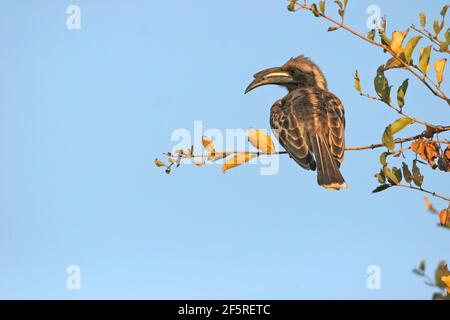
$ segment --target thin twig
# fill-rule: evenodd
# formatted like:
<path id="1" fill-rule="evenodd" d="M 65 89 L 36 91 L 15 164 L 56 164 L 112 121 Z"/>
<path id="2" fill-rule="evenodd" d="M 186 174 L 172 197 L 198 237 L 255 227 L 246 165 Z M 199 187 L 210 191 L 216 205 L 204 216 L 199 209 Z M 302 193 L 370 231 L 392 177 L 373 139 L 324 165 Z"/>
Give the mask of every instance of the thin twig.
<path id="1" fill-rule="evenodd" d="M 445 197 L 434 192 L 424 189 L 421 187 L 416 187 L 411 185 L 401 184 L 397 184 L 392 186 L 407 188 L 423 192 L 431 195 L 434 197 L 435 197 L 439 198 L 448 202 L 450 202 L 450 198 Z"/>
<path id="2" fill-rule="evenodd" d="M 434 125 L 418 119 L 403 112 L 403 110 L 395 107 L 395 106 L 388 102 L 378 97 L 373 96 L 369 94 L 361 92 L 360 95 L 366 97 L 370 99 L 375 100 L 382 102 L 395 111 L 401 115 L 412 120 L 413 121 L 421 124 L 425 126 L 433 128 L 438 132 L 442 132 L 450 130 L 450 126 L 448 126 Z"/>

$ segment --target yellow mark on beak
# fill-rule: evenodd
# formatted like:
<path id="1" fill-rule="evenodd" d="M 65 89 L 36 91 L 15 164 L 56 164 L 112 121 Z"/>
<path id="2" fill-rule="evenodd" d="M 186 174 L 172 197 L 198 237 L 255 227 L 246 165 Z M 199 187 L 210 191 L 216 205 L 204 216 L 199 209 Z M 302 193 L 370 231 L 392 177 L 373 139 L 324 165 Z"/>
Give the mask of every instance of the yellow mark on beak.
<path id="1" fill-rule="evenodd" d="M 287 77 L 291 75 L 290 74 L 286 72 L 275 72 L 273 73 L 267 74 L 264 78 L 274 77 L 283 76 Z"/>

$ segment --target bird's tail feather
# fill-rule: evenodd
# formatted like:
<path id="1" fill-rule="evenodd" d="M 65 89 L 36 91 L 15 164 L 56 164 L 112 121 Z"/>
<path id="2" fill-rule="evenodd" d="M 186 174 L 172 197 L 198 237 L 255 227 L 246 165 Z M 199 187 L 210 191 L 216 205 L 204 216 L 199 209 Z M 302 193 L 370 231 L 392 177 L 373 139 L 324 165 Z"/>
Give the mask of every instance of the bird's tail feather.
<path id="1" fill-rule="evenodd" d="M 337 162 L 332 155 L 329 147 L 327 142 L 319 135 L 314 135 L 311 140 L 314 154 L 316 159 L 317 169 L 317 174 L 318 184 L 322 186 L 327 189 L 332 189 L 336 190 L 348 188 L 347 187 L 346 183 L 340 171 Z"/>

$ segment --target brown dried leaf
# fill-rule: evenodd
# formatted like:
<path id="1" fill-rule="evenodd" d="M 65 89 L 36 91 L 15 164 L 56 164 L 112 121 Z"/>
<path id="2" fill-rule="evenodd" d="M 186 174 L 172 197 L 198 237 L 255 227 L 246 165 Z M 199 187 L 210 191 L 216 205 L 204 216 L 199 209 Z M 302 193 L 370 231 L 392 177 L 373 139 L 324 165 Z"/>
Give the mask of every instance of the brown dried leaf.
<path id="1" fill-rule="evenodd" d="M 446 148 L 444 152 L 445 157 L 450 161 L 450 143 Z"/>
<path id="2" fill-rule="evenodd" d="M 423 140 L 422 138 L 419 138 L 411 144 L 411 150 L 415 153 L 419 155 L 424 161 L 428 161 L 429 165 L 434 169 L 438 166 L 434 160 L 440 156 L 439 147 L 437 143 L 436 142 Z"/>
<path id="3" fill-rule="evenodd" d="M 428 138 L 432 138 L 434 134 L 435 134 L 437 130 L 435 128 L 428 126 L 426 126 L 426 130 L 424 134 L 425 137 Z"/>
<path id="4" fill-rule="evenodd" d="M 437 166 L 435 159 L 439 157 L 440 153 L 439 151 L 439 147 L 436 142 L 427 141 L 425 145 L 425 153 L 426 159 L 423 160 L 428 160 L 428 162 L 432 169 L 435 169 Z"/>
<path id="5" fill-rule="evenodd" d="M 450 161 L 443 155 L 441 155 L 438 159 L 438 167 L 440 171 L 446 172 L 450 170 Z"/>

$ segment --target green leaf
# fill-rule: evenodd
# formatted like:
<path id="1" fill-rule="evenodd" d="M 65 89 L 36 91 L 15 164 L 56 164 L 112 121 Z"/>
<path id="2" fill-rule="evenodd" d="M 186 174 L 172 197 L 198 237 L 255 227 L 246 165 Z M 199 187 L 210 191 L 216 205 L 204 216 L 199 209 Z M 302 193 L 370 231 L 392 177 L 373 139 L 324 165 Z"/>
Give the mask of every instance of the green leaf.
<path id="1" fill-rule="evenodd" d="M 412 175 L 408 167 L 408 165 L 404 162 L 402 162 L 402 166 L 403 176 L 408 184 L 410 184 L 412 180 Z"/>
<path id="2" fill-rule="evenodd" d="M 423 36 L 414 36 L 408 41 L 405 47 L 405 51 L 404 51 L 406 59 L 409 64 L 411 64 L 413 59 L 412 58 L 413 53 L 418 43 L 422 37 Z"/>
<path id="3" fill-rule="evenodd" d="M 321 0 L 323 1 L 319 1 L 319 7 L 322 14 L 325 14 L 325 10 L 326 6 L 325 1 Z"/>
<path id="4" fill-rule="evenodd" d="M 337 0 L 333 1 L 338 5 L 341 10 L 345 8 L 344 7 L 341 1 Z"/>
<path id="5" fill-rule="evenodd" d="M 393 185 L 386 184 L 382 184 L 372 191 L 372 193 L 377 193 L 385 190 L 391 187 Z"/>
<path id="6" fill-rule="evenodd" d="M 377 178 L 377 179 L 380 184 L 384 184 L 386 180 L 386 178 L 382 169 L 380 169 L 380 172 L 375 174 L 374 177 Z"/>
<path id="7" fill-rule="evenodd" d="M 427 261 L 423 260 L 420 262 L 419 269 L 421 272 L 425 272 L 426 270 L 426 262 Z"/>
<path id="8" fill-rule="evenodd" d="M 423 13 L 419 13 L 420 21 L 420 22 L 422 29 L 425 28 L 426 24 L 426 15 Z"/>
<path id="9" fill-rule="evenodd" d="M 450 29 L 447 29 L 446 33 L 445 34 L 445 38 L 447 43 L 450 43 Z"/>
<path id="10" fill-rule="evenodd" d="M 440 14 L 443 18 L 445 18 L 447 11 L 449 7 L 449 5 L 444 5 L 444 6 L 441 11 Z"/>
<path id="11" fill-rule="evenodd" d="M 380 154 L 379 160 L 381 164 L 383 167 L 387 165 L 387 154 L 388 153 L 384 152 Z"/>
<path id="12" fill-rule="evenodd" d="M 386 177 L 391 184 L 396 185 L 400 183 L 400 181 L 395 173 L 386 166 L 383 169 Z"/>
<path id="13" fill-rule="evenodd" d="M 338 14 L 341 16 L 342 20 L 343 20 L 345 12 L 345 10 L 347 2 L 348 1 L 344 0 L 344 4 L 342 4 L 342 2 L 338 0 L 335 0 L 337 1 L 333 1 L 339 6 Z"/>
<path id="14" fill-rule="evenodd" d="M 393 135 L 391 129 L 391 125 L 388 125 L 383 133 L 382 138 L 382 144 L 387 147 L 390 151 L 394 150 L 395 145 Z"/>
<path id="15" fill-rule="evenodd" d="M 386 36 L 385 32 L 379 31 L 380 39 L 381 37 L 381 42 L 385 45 L 389 46 L 389 48 L 392 40 L 388 37 Z"/>
<path id="16" fill-rule="evenodd" d="M 319 12 L 316 4 L 312 4 L 311 7 L 312 13 L 313 13 L 315 17 L 320 17 L 320 13 Z"/>
<path id="17" fill-rule="evenodd" d="M 429 64 L 431 51 L 432 46 L 431 45 L 424 48 L 420 56 L 419 64 L 419 68 L 423 74 L 426 74 L 429 68 Z"/>
<path id="18" fill-rule="evenodd" d="M 390 94 L 391 88 L 387 79 L 384 74 L 385 69 L 384 65 L 381 65 L 377 70 L 377 74 L 375 78 L 374 79 L 374 85 L 378 96 L 384 101 L 388 103 L 390 103 Z"/>
<path id="19" fill-rule="evenodd" d="M 434 31 L 436 36 L 440 33 L 439 22 L 438 20 L 434 20 L 433 27 Z"/>
<path id="20" fill-rule="evenodd" d="M 399 88 L 398 87 L 397 94 L 397 99 L 398 105 L 401 109 L 405 104 L 404 99 L 408 86 L 408 80 L 410 79 L 406 79 L 406 81 L 405 79 Z"/>
<path id="21" fill-rule="evenodd" d="M 439 52 L 446 52 L 448 50 L 449 44 L 449 43 L 445 41 L 441 41 L 443 42 L 440 42 L 440 45 Z"/>
<path id="22" fill-rule="evenodd" d="M 394 135 L 405 128 L 407 126 L 413 123 L 414 123 L 414 121 L 408 118 L 400 118 L 391 124 L 391 131 L 393 135 Z"/>
<path id="23" fill-rule="evenodd" d="M 381 30 L 384 34 L 386 32 L 387 28 L 387 21 L 386 17 L 382 17 L 381 22 Z"/>
<path id="24" fill-rule="evenodd" d="M 400 118 L 395 121 L 391 124 L 386 127 L 383 133 L 382 138 L 382 143 L 391 151 L 393 151 L 395 147 L 394 139 L 394 135 L 403 129 L 414 122 L 411 119 L 407 118 Z"/>
<path id="25" fill-rule="evenodd" d="M 396 182 L 397 180 L 399 184 L 402 180 L 402 174 L 401 170 L 394 166 L 392 169 L 392 173 L 395 175 L 396 179 Z"/>
<path id="26" fill-rule="evenodd" d="M 374 40 L 375 36 L 375 29 L 373 29 L 369 31 L 367 35 L 368 38 L 372 40 Z"/>
<path id="27" fill-rule="evenodd" d="M 450 295 L 448 295 L 448 294 L 444 296 L 445 295 L 439 292 L 435 292 L 434 294 L 433 292 L 432 300 L 450 300 Z"/>
<path id="28" fill-rule="evenodd" d="M 354 76 L 354 88 L 360 93 L 362 92 L 361 87 L 359 75 L 357 70 L 356 69 Z"/>
<path id="29" fill-rule="evenodd" d="M 416 183 L 416 186 L 421 187 L 421 186 L 423 183 L 424 177 L 421 175 L 420 170 L 417 165 L 416 160 L 413 160 L 413 169 L 412 167 L 413 181 L 415 185 Z"/>

